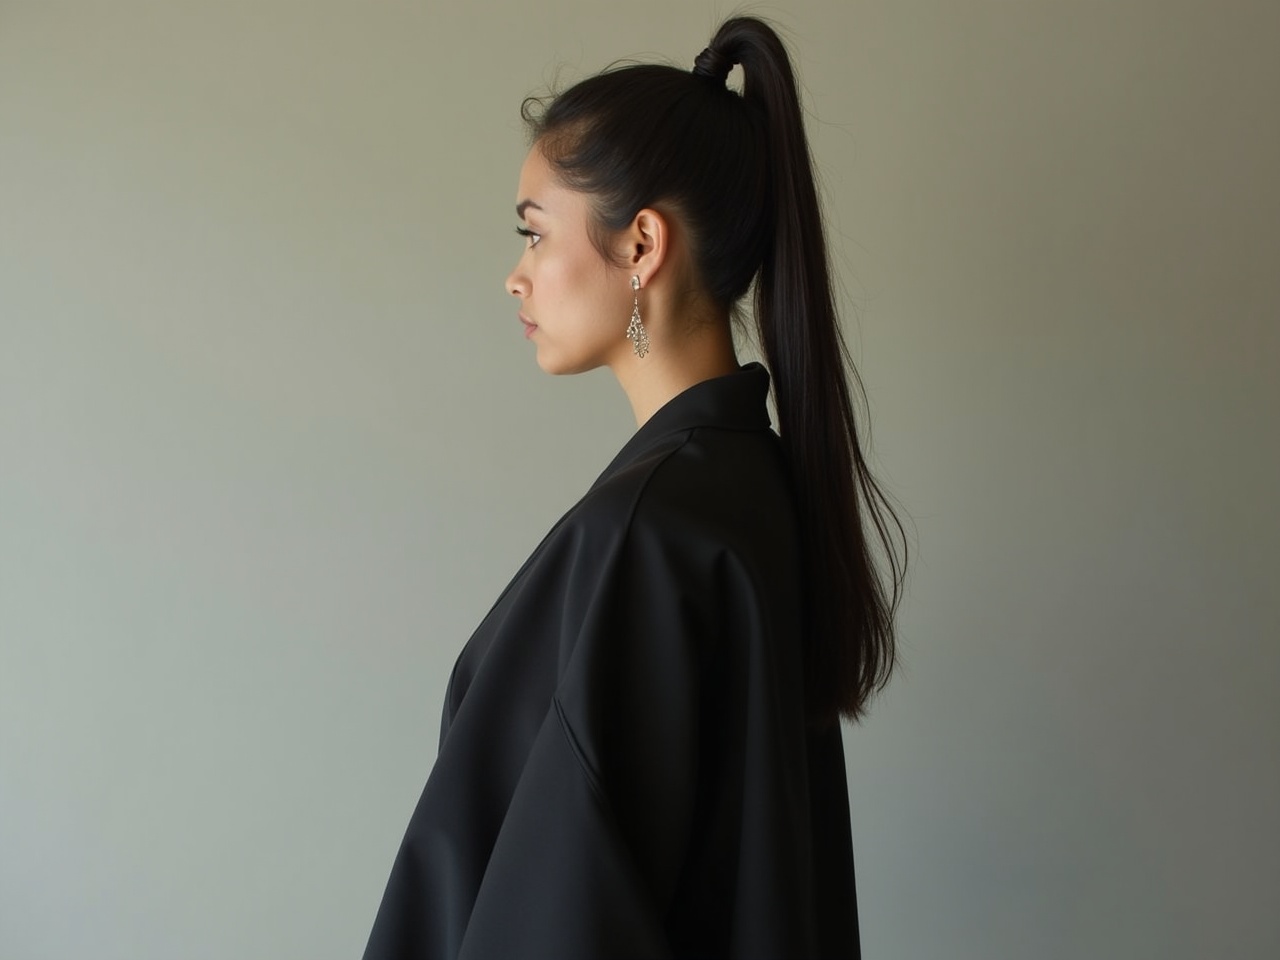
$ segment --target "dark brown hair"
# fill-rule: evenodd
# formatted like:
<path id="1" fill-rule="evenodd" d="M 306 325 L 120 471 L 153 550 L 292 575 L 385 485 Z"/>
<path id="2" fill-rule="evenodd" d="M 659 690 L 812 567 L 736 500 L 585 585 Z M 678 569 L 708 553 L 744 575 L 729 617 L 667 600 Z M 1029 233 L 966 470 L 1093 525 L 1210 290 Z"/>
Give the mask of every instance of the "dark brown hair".
<path id="1" fill-rule="evenodd" d="M 809 619 L 804 642 L 807 711 L 814 725 L 864 717 L 869 698 L 889 681 L 896 659 L 893 618 L 900 599 L 907 555 L 905 532 L 863 459 L 850 397 L 849 373 L 866 398 L 839 329 L 819 203 L 794 75 L 785 47 L 775 31 L 760 19 L 739 17 L 723 23 L 691 72 L 667 65 L 644 64 L 615 67 L 578 83 L 546 103 L 531 97 L 521 110 L 532 137 L 565 185 L 591 195 L 593 241 L 606 258 L 608 235 L 629 225 L 639 209 L 664 202 L 680 212 L 704 292 L 717 307 L 732 313 L 755 281 L 755 321 L 774 387 L 780 434 L 796 490 L 806 562 Z M 878 577 L 863 519 L 871 522 L 890 566 L 888 586 Z M 725 79 L 733 64 L 742 65 L 743 93 L 727 88 Z M 902 560 L 896 556 L 888 522 L 902 535 Z"/>

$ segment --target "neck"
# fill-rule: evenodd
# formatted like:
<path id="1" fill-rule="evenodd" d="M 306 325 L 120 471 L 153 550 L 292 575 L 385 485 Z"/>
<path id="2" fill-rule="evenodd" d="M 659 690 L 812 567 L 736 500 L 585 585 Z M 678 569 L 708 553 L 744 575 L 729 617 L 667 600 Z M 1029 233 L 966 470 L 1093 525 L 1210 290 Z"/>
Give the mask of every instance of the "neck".
<path id="1" fill-rule="evenodd" d="M 629 354 L 611 366 L 630 403 L 639 429 L 661 407 L 688 388 L 703 381 L 736 372 L 740 367 L 735 354 L 727 317 L 724 322 L 709 325 L 698 337 L 683 338 L 677 343 L 653 343 L 650 352 L 642 358 Z"/>

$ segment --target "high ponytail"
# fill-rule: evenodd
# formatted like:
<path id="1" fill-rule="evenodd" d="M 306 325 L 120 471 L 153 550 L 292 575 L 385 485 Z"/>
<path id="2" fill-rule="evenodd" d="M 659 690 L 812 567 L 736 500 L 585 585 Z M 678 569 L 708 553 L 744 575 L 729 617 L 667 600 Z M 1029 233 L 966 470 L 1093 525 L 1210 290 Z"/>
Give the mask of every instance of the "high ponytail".
<path id="1" fill-rule="evenodd" d="M 781 439 L 789 464 L 800 515 L 809 620 L 804 635 L 806 706 L 815 727 L 864 717 L 870 698 L 887 683 L 895 663 L 894 619 L 907 562 L 905 533 L 863 459 L 851 399 L 849 375 L 866 398 L 842 337 L 833 294 L 822 219 L 793 70 L 784 46 L 774 30 L 761 20 L 743 17 L 725 21 L 690 72 L 656 64 L 622 67 L 588 78 L 556 97 L 539 117 L 527 101 L 523 112 L 534 139 L 567 185 L 593 195 L 595 244 L 605 256 L 609 234 L 626 226 L 640 209 L 662 199 L 676 205 L 689 232 L 694 262 L 708 296 L 719 307 L 731 312 L 755 282 L 755 319 L 774 387 Z M 889 567 L 888 586 L 878 576 L 866 524 L 873 526 Z M 734 63 L 743 66 L 743 95 L 728 90 L 723 81 Z M 902 536 L 902 560 L 897 559 L 890 521 Z"/>

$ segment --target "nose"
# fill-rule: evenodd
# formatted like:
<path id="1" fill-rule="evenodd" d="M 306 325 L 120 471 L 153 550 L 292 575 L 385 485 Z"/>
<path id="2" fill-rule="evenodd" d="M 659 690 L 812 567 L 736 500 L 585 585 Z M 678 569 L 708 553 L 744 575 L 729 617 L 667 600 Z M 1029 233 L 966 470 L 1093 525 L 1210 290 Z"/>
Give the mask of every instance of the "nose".
<path id="1" fill-rule="evenodd" d="M 527 296 L 528 288 L 528 284 L 527 280 L 521 273 L 518 265 L 508 276 L 505 281 L 505 286 L 508 293 L 519 298 L 523 298 Z"/>

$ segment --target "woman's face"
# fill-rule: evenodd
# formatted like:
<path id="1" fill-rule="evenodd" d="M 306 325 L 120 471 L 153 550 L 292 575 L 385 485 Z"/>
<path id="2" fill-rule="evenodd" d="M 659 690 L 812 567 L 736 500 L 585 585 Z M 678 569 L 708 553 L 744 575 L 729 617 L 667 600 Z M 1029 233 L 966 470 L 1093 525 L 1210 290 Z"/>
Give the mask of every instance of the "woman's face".
<path id="1" fill-rule="evenodd" d="M 632 297 L 629 273 L 606 262 L 587 238 L 588 202 L 586 195 L 559 185 L 549 164 L 535 144 L 522 166 L 517 197 L 517 213 L 530 235 L 525 237 L 525 248 L 513 272 L 506 278 L 506 289 L 521 300 L 520 318 L 535 327 L 526 328 L 537 349 L 537 361 L 544 371 L 555 374 L 578 373 L 604 365 L 612 366 L 625 357 L 631 345 L 624 335 L 631 315 Z"/>

